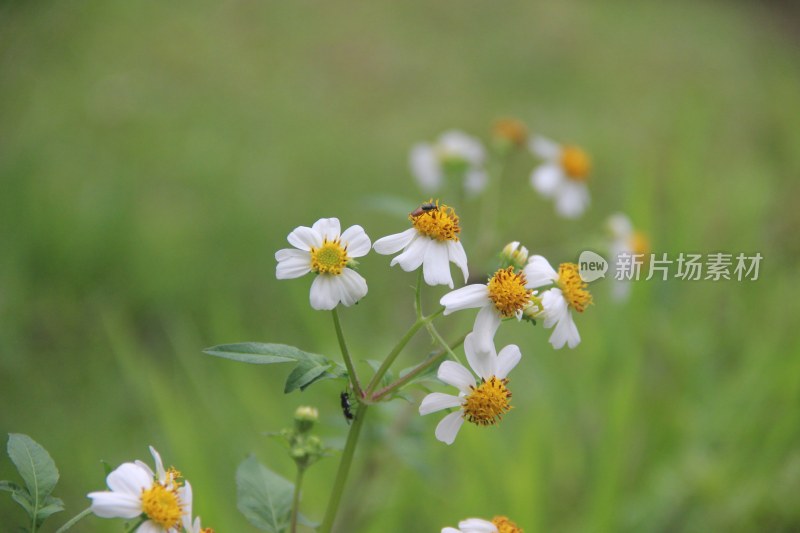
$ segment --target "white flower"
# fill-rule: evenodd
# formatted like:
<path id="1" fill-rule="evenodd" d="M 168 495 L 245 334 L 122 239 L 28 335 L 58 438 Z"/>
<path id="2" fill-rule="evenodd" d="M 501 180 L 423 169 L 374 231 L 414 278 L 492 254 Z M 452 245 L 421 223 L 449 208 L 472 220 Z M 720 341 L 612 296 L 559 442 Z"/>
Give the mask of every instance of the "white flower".
<path id="1" fill-rule="evenodd" d="M 413 146 L 409 158 L 410 167 L 422 190 L 428 193 L 434 193 L 440 189 L 446 176 L 452 173 L 464 178 L 464 187 L 467 192 L 473 195 L 480 193 L 485 187 L 488 180 L 487 175 L 484 169 L 485 151 L 479 140 L 460 131 L 452 130 L 442 134 L 435 144 L 420 143 Z"/>
<path id="2" fill-rule="evenodd" d="M 486 284 L 471 284 L 444 295 L 439 302 L 445 307 L 444 316 L 457 311 L 470 308 L 479 308 L 473 328 L 477 348 L 482 351 L 488 351 L 492 349 L 494 336 L 503 319 L 515 317 L 519 321 L 527 309 L 538 302 L 533 288 L 540 285 L 534 285 L 535 279 L 530 279 L 527 265 L 522 272 L 515 272 L 514 267 L 503 268 L 496 271 Z"/>
<path id="3" fill-rule="evenodd" d="M 543 292 L 541 296 L 545 328 L 555 327 L 549 340 L 555 349 L 560 349 L 566 344 L 571 348 L 577 346 L 581 339 L 571 313 L 571 309 L 582 313 L 588 305 L 592 304 L 592 296 L 586 288 L 587 284 L 580 279 L 578 265 L 571 263 L 562 263 L 557 273 L 542 255 L 535 255 L 529 259 L 529 263 L 525 270 L 528 275 L 531 286 L 538 287 L 554 284 L 557 286 Z"/>
<path id="4" fill-rule="evenodd" d="M 566 218 L 576 218 L 582 214 L 590 203 L 588 188 L 586 184 L 590 170 L 590 160 L 583 150 L 575 146 L 567 145 L 563 146 L 541 136 L 535 136 L 530 142 L 529 147 L 534 154 L 543 159 L 544 163 L 534 169 L 531 175 L 531 184 L 544 198 L 554 199 L 557 213 Z"/>
<path id="5" fill-rule="evenodd" d="M 617 278 L 616 274 L 620 268 L 619 257 L 625 255 L 630 257 L 642 255 L 640 259 L 643 263 L 648 259 L 646 254 L 650 251 L 649 240 L 645 234 L 635 230 L 631 221 L 627 216 L 621 213 L 615 213 L 608 218 L 606 225 L 611 235 L 611 239 L 609 244 L 610 268 L 615 275 L 611 275 L 611 291 L 613 299 L 620 301 L 627 299 L 630 292 L 630 281 Z"/>
<path id="6" fill-rule="evenodd" d="M 377 240 L 373 246 L 376 252 L 383 255 L 389 255 L 403 251 L 391 260 L 391 267 L 398 263 L 404 271 L 411 272 L 422 266 L 424 279 L 428 285 L 447 285 L 453 289 L 453 281 L 451 276 L 449 263 L 452 262 L 461 269 L 465 283 L 468 277 L 467 257 L 458 236 L 460 232 L 459 218 L 453 209 L 437 202 L 426 203 L 408 216 L 413 227 L 401 233 L 387 236 Z"/>
<path id="7" fill-rule="evenodd" d="M 177 533 L 191 515 L 191 507 L 192 493 L 190 484 L 178 481 L 179 473 L 173 469 L 165 470 L 160 456 L 154 448 L 149 447 L 155 463 L 156 472 L 143 462 L 139 461 L 124 463 L 109 474 L 106 479 L 107 484 L 111 491 L 94 492 L 87 494 L 92 500 L 91 509 L 94 514 L 103 518 L 117 518 L 132 519 L 142 516 L 147 519 L 136 529 L 137 533 Z"/>
<path id="8" fill-rule="evenodd" d="M 367 284 L 363 277 L 347 266 L 353 258 L 365 256 L 369 251 L 371 243 L 369 238 L 361 226 L 355 225 L 341 233 L 338 218 L 319 219 L 311 228 L 300 226 L 290 233 L 287 239 L 296 249 L 281 249 L 274 255 L 277 261 L 276 274 L 277 279 L 290 279 L 300 277 L 310 272 L 317 273 L 310 290 L 310 303 L 313 308 L 319 310 L 332 310 L 340 303 L 346 306 L 353 305 L 367 294 Z"/>
<path id="9" fill-rule="evenodd" d="M 505 516 L 496 516 L 490 521 L 477 518 L 470 518 L 459 522 L 459 528 L 446 527 L 441 530 L 441 533 L 521 533 L 522 529 L 512 522 Z"/>
<path id="10" fill-rule="evenodd" d="M 470 371 L 459 363 L 445 360 L 438 369 L 438 378 L 445 383 L 455 387 L 460 391 L 457 396 L 438 392 L 430 393 L 422 401 L 419 408 L 420 415 L 425 415 L 448 408 L 459 409 L 446 415 L 436 427 L 435 434 L 437 439 L 447 444 L 453 443 L 464 420 L 483 426 L 496 424 L 503 414 L 510 410 L 509 400 L 511 395 L 506 386 L 508 382 L 507 375 L 518 363 L 522 354 L 516 345 L 508 345 L 497 354 L 493 346 L 489 352 L 479 351 L 475 344 L 474 334 L 470 332 L 465 339 L 464 348 L 468 363 L 481 380 L 478 381 Z"/>

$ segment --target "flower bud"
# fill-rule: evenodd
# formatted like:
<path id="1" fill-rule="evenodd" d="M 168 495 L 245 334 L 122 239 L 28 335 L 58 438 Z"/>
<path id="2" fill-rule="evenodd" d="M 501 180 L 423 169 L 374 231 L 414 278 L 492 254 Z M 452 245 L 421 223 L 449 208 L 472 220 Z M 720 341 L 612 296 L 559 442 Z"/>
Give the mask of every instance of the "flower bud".
<path id="1" fill-rule="evenodd" d="M 493 126 L 492 130 L 495 146 L 501 151 L 506 152 L 514 148 L 520 148 L 526 144 L 528 133 L 526 125 L 519 120 L 512 118 L 503 118 L 496 121 Z"/>
<path id="2" fill-rule="evenodd" d="M 297 432 L 302 434 L 308 432 L 318 420 L 319 416 L 318 411 L 316 408 L 308 406 L 301 406 L 296 409 L 294 416 L 295 424 Z"/>
<path id="3" fill-rule="evenodd" d="M 521 245 L 519 241 L 514 241 L 507 244 L 501 252 L 501 259 L 502 267 L 512 266 L 516 269 L 523 269 L 528 259 L 529 253 L 527 248 Z"/>

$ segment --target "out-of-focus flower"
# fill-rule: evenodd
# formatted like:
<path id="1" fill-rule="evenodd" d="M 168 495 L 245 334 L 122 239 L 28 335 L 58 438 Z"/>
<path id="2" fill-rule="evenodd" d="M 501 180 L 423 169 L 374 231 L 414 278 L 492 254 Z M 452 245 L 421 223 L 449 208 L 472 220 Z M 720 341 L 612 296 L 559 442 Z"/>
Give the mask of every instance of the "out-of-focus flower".
<path id="1" fill-rule="evenodd" d="M 531 184 L 543 197 L 555 200 L 556 213 L 566 218 L 577 218 L 583 213 L 590 203 L 590 198 L 587 183 L 591 169 L 591 163 L 589 157 L 581 148 L 571 145 L 561 145 L 541 136 L 534 136 L 530 142 L 530 150 L 544 161 L 541 165 L 534 169 L 531 175 Z"/>
<path id="2" fill-rule="evenodd" d="M 311 227 L 299 226 L 289 234 L 287 240 L 297 249 L 280 249 L 275 255 L 277 262 L 276 273 L 277 279 L 290 279 L 300 277 L 310 272 L 317 273 L 310 290 L 310 303 L 313 308 L 319 310 L 332 310 L 340 303 L 346 306 L 353 305 L 367 294 L 367 284 L 363 277 L 347 265 L 353 265 L 353 258 L 364 256 L 370 251 L 371 241 L 361 226 L 355 224 L 342 233 L 338 218 L 322 218 Z"/>
<path id="3" fill-rule="evenodd" d="M 491 521 L 475 518 L 470 518 L 459 522 L 459 528 L 446 527 L 441 530 L 441 533 L 523 533 L 523 529 L 521 528 L 504 516 L 495 516 Z"/>
<path id="4" fill-rule="evenodd" d="M 495 121 L 492 130 L 492 134 L 495 141 L 495 146 L 502 151 L 507 151 L 514 148 L 520 148 L 524 146 L 528 138 L 528 133 L 527 128 L 524 123 L 517 119 L 511 118 L 502 118 Z"/>
<path id="5" fill-rule="evenodd" d="M 410 153 L 409 160 L 412 173 L 417 180 L 422 190 L 427 193 L 435 193 L 441 189 L 447 177 L 453 176 L 463 180 L 463 186 L 467 193 L 474 195 L 479 193 L 485 188 L 488 178 L 484 168 L 485 158 L 485 149 L 479 140 L 458 130 L 451 130 L 442 134 L 435 143 L 420 143 L 413 146 Z"/>
<path id="6" fill-rule="evenodd" d="M 445 308 L 444 314 L 447 315 L 460 310 L 472 308 L 479 308 L 473 328 L 476 344 L 479 350 L 486 351 L 492 349 L 494 336 L 503 319 L 512 318 L 521 319 L 525 310 L 538 303 L 528 271 L 531 266 L 527 266 L 521 272 L 517 272 L 510 266 L 496 271 L 486 284 L 472 284 L 453 291 L 443 296 L 439 301 Z"/>
<path id="7" fill-rule="evenodd" d="M 612 273 L 616 273 L 619 267 L 619 256 L 626 255 L 633 258 L 639 256 L 643 264 L 647 263 L 650 246 L 650 241 L 645 233 L 635 230 L 629 217 L 622 213 L 615 213 L 608 218 L 606 225 L 611 236 L 609 244 L 610 266 Z M 629 280 L 619 280 L 615 275 L 611 275 L 611 293 L 613 298 L 619 302 L 629 297 L 631 285 Z"/>
<path id="8" fill-rule="evenodd" d="M 466 283 L 468 277 L 467 258 L 462 244 L 459 239 L 460 227 L 459 218 L 452 208 L 438 202 L 428 201 L 409 215 L 409 219 L 413 227 L 401 233 L 387 236 L 377 240 L 373 246 L 376 252 L 383 255 L 389 255 L 403 251 L 391 260 L 391 267 L 398 263 L 404 271 L 411 272 L 422 266 L 424 279 L 428 285 L 448 285 L 451 289 L 453 285 L 449 263 L 452 262 L 461 269 Z"/>
<path id="9" fill-rule="evenodd" d="M 516 345 L 508 345 L 497 354 L 493 345 L 490 351 L 480 351 L 475 344 L 474 334 L 470 332 L 465 339 L 464 346 L 466 357 L 473 372 L 479 376 L 479 381 L 464 365 L 451 361 L 443 361 L 438 370 L 438 378 L 445 383 L 456 387 L 459 391 L 458 396 L 436 392 L 428 394 L 421 402 L 419 409 L 421 416 L 449 408 L 459 409 L 446 415 L 436 427 L 435 434 L 437 439 L 451 445 L 465 420 L 477 425 L 483 426 L 496 424 L 506 412 L 511 409 L 509 402 L 511 394 L 507 387 L 509 372 L 518 364 L 522 354 Z"/>
<path id="10" fill-rule="evenodd" d="M 110 491 L 92 492 L 87 495 L 92 500 L 91 509 L 94 514 L 103 518 L 116 518 L 133 519 L 141 516 L 147 519 L 136 529 L 137 533 L 177 533 L 191 518 L 192 493 L 190 484 L 180 480 L 180 473 L 173 468 L 165 470 L 160 456 L 154 448 L 150 447 L 156 469 L 155 474 L 149 466 L 140 461 L 124 463 L 109 474 L 106 479 Z"/>
<path id="11" fill-rule="evenodd" d="M 542 255 L 535 255 L 529 259 L 529 264 L 526 270 L 532 287 L 541 287 L 554 284 L 556 286 L 543 292 L 541 298 L 545 328 L 555 327 L 549 340 L 555 349 L 559 349 L 566 344 L 571 348 L 577 346 L 581 339 L 571 314 L 571 310 L 581 313 L 592 303 L 592 297 L 587 288 L 587 284 L 580 278 L 578 265 L 571 263 L 562 263 L 557 273 L 547 260 Z"/>

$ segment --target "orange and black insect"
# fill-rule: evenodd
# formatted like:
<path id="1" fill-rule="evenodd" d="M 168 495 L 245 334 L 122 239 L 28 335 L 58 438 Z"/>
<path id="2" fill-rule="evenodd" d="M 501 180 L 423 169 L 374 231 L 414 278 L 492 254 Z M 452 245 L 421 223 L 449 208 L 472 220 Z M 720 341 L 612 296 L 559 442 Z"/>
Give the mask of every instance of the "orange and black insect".
<path id="1" fill-rule="evenodd" d="M 429 202 L 423 204 L 410 213 L 410 216 L 415 217 L 419 216 L 426 212 L 431 211 L 438 208 L 435 202 Z"/>
<path id="2" fill-rule="evenodd" d="M 345 391 L 340 394 L 340 401 L 343 414 L 348 423 L 354 420 L 354 416 L 351 410 L 350 396 L 348 392 Z"/>

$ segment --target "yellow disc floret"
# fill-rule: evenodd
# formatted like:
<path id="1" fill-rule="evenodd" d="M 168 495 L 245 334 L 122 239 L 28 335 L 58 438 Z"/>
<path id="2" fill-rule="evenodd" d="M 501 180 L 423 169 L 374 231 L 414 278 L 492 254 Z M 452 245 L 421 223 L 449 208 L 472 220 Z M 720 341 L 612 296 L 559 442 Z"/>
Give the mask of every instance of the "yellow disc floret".
<path id="1" fill-rule="evenodd" d="M 495 516 L 491 521 L 494 526 L 498 529 L 498 533 L 524 533 L 522 528 L 518 526 L 513 522 L 504 516 Z"/>
<path id="2" fill-rule="evenodd" d="M 590 160 L 587 154 L 581 149 L 575 146 L 568 145 L 562 148 L 561 159 L 561 165 L 568 177 L 576 181 L 587 181 L 591 167 Z"/>
<path id="3" fill-rule="evenodd" d="M 451 207 L 431 200 L 420 208 L 416 210 L 409 215 L 409 219 L 412 223 L 415 229 L 421 234 L 439 241 L 458 241 L 460 231 L 459 218 Z"/>
<path id="4" fill-rule="evenodd" d="M 337 275 L 341 274 L 349 260 L 346 248 L 342 246 L 339 240 L 329 241 L 326 239 L 319 248 L 311 248 L 310 252 L 311 260 L 311 269 L 318 274 L 332 274 Z"/>
<path id="5" fill-rule="evenodd" d="M 490 279 L 487 286 L 490 299 L 501 316 L 505 318 L 513 317 L 530 305 L 533 291 L 525 287 L 527 282 L 524 272 L 515 273 L 514 268 L 510 266 L 504 269 L 499 269 Z"/>
<path id="6" fill-rule="evenodd" d="M 557 283 L 569 305 L 578 312 L 583 312 L 587 306 L 592 303 L 592 297 L 590 293 L 587 289 L 587 284 L 580 278 L 578 265 L 571 263 L 564 263 L 559 266 L 559 278 Z"/>
<path id="7" fill-rule="evenodd" d="M 524 123 L 514 118 L 504 118 L 496 121 L 493 127 L 493 134 L 497 137 L 508 141 L 517 146 L 523 146 L 527 138 L 528 132 Z"/>
<path id="8" fill-rule="evenodd" d="M 177 492 L 177 485 L 168 487 L 160 483 L 154 483 L 151 488 L 143 490 L 141 495 L 142 511 L 149 519 L 166 530 L 172 528 L 178 528 L 181 522 L 181 518 L 183 513 L 182 504 Z"/>
<path id="9" fill-rule="evenodd" d="M 482 380 L 478 386 L 471 386 L 471 391 L 462 407 L 464 412 L 463 417 L 468 421 L 477 425 L 494 425 L 501 419 L 503 414 L 511 409 L 509 402 L 512 393 L 506 388 L 509 379 L 499 379 L 493 376 L 488 381 Z"/>

